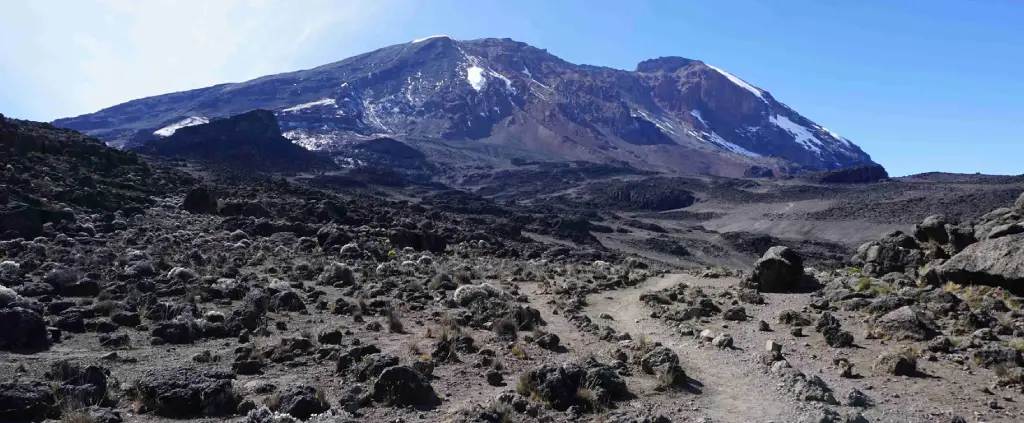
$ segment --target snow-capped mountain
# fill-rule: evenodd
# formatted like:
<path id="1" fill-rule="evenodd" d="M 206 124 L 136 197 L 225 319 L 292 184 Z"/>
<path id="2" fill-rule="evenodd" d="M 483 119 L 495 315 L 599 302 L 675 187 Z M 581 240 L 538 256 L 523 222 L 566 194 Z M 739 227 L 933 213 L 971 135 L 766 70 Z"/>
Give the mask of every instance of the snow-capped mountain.
<path id="1" fill-rule="evenodd" d="M 834 169 L 872 163 L 870 157 L 856 145 L 818 125 L 773 98 L 771 94 L 727 72 L 697 60 L 671 56 L 643 61 L 632 71 L 568 63 L 544 50 L 507 39 L 456 40 L 446 36 L 434 36 L 388 47 L 311 69 L 263 77 L 241 83 L 228 84 L 135 100 L 90 114 L 54 121 L 54 125 L 76 129 L 116 145 L 137 144 L 173 134 L 174 130 L 257 109 L 274 110 L 284 136 L 307 149 L 334 151 L 351 141 L 383 137 L 419 142 L 433 140 L 468 141 L 556 158 L 627 163 L 646 169 L 697 172 L 736 176 L 752 165 L 766 166 L 786 171 Z"/>

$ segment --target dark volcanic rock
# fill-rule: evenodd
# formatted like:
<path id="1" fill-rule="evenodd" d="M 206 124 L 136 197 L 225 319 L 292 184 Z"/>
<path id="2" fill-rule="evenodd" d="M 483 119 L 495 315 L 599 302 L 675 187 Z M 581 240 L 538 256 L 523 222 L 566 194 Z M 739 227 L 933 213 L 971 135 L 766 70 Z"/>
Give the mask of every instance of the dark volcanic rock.
<path id="1" fill-rule="evenodd" d="M 47 330 L 46 323 L 38 313 L 32 310 L 18 307 L 1 309 L 0 310 L 0 351 L 32 351 L 46 349 L 51 345 Z"/>
<path id="2" fill-rule="evenodd" d="M 48 384 L 37 380 L 15 379 L 13 380 L 0 382 L 0 421 L 10 422 L 27 421 L 35 422 L 44 420 L 55 402 L 53 390 Z"/>
<path id="3" fill-rule="evenodd" d="M 200 214 L 216 214 L 218 211 L 218 201 L 214 193 L 209 189 L 205 187 L 198 187 L 189 191 L 186 195 L 181 207 L 188 212 Z"/>
<path id="4" fill-rule="evenodd" d="M 810 180 L 817 183 L 838 184 L 847 184 L 870 183 L 888 180 L 889 176 L 885 168 L 880 165 L 865 165 L 820 172 L 811 173 L 798 176 L 802 179 Z"/>
<path id="5" fill-rule="evenodd" d="M 422 374 L 408 367 L 402 366 L 396 366 L 385 369 L 377 379 L 372 388 L 372 397 L 374 401 L 393 406 L 408 406 L 431 407 L 438 405 L 440 401 L 432 387 Z"/>
<path id="6" fill-rule="evenodd" d="M 157 415 L 172 418 L 215 417 L 229 415 L 234 412 L 238 401 L 232 386 L 233 374 L 215 371 L 206 371 L 190 368 L 171 368 L 151 370 L 136 381 L 132 389 L 139 400 L 143 412 L 152 412 Z"/>
<path id="7" fill-rule="evenodd" d="M 638 181 L 615 181 L 595 183 L 585 189 L 593 197 L 592 201 L 603 208 L 630 210 L 648 210 L 661 211 L 688 207 L 693 204 L 696 200 L 692 192 L 681 188 L 681 183 L 677 180 L 666 178 L 654 178 Z"/>
<path id="8" fill-rule="evenodd" d="M 786 247 L 777 246 L 770 249 L 755 263 L 753 272 L 744 279 L 744 284 L 762 292 L 788 292 L 799 286 L 803 279 L 804 275 L 803 260 L 797 253 Z"/>
<path id="9" fill-rule="evenodd" d="M 280 394 L 281 399 L 278 411 L 303 420 L 307 419 L 312 415 L 322 413 L 328 410 L 330 406 L 317 391 L 314 387 L 303 385 L 290 388 Z"/>
<path id="10" fill-rule="evenodd" d="M 743 174 L 743 177 L 752 178 L 772 178 L 776 175 L 773 170 L 769 168 L 761 166 L 751 166 L 746 169 Z"/>

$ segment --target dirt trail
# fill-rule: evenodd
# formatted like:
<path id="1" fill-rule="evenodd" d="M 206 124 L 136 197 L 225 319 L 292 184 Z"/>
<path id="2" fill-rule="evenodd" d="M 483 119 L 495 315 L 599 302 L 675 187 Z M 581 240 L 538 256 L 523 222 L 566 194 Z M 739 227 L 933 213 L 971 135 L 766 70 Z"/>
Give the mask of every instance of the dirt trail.
<path id="1" fill-rule="evenodd" d="M 775 382 L 758 368 L 755 357 L 760 350 L 753 346 L 739 345 L 742 350 L 721 350 L 702 344 L 690 337 L 683 337 L 677 330 L 666 325 L 660 320 L 649 317 L 650 309 L 642 305 L 639 298 L 643 293 L 672 286 L 680 282 L 694 282 L 694 276 L 679 274 L 673 274 L 662 277 L 653 278 L 634 288 L 593 294 L 588 299 L 587 315 L 596 322 L 607 324 L 622 332 L 627 332 L 634 335 L 641 334 L 672 348 L 678 353 L 688 376 L 703 385 L 696 401 L 702 412 L 714 421 L 743 422 L 795 421 L 798 415 L 797 404 L 778 390 Z M 613 317 L 613 321 L 604 320 L 599 317 L 603 312 Z"/>

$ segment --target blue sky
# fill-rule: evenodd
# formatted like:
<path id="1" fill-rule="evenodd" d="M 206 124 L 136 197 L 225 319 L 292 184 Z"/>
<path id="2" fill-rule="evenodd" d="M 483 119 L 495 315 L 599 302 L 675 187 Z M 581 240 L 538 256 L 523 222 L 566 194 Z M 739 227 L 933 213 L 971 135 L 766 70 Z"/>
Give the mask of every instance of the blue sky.
<path id="1" fill-rule="evenodd" d="M 459 38 L 508 37 L 546 49 L 568 61 L 630 69 L 646 58 L 675 55 L 704 60 L 766 90 L 804 115 L 855 142 L 896 175 L 930 171 L 1024 174 L 1024 2 L 1009 0 L 962 1 L 944 0 L 920 1 L 721 0 L 717 1 L 423 0 L 334 1 L 330 0 L 0 0 L 0 112 L 13 117 L 46 120 L 86 113 L 135 98 L 257 77 L 266 74 L 311 67 L 363 52 L 433 34 L 446 34 Z"/>

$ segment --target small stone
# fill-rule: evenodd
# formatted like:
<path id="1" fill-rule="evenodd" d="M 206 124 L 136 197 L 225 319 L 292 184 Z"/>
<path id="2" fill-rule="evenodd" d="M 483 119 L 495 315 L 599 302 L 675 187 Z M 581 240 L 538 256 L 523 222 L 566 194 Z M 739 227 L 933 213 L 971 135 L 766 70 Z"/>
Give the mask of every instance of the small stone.
<path id="1" fill-rule="evenodd" d="M 734 340 L 730 335 L 724 333 L 719 335 L 712 340 L 712 345 L 716 347 L 725 349 L 726 348 L 732 348 Z"/>
<path id="2" fill-rule="evenodd" d="M 715 337 L 714 333 L 709 329 L 704 329 L 706 330 L 701 331 L 699 337 L 701 341 L 708 342 L 712 341 Z"/>
<path id="3" fill-rule="evenodd" d="M 761 319 L 758 323 L 758 330 L 764 332 L 770 331 L 771 330 L 769 325 L 766 321 L 762 320 Z"/>
<path id="4" fill-rule="evenodd" d="M 782 345 L 772 340 L 768 340 L 767 342 L 766 340 L 766 351 L 767 351 L 771 353 L 781 353 L 782 347 Z"/>
<path id="5" fill-rule="evenodd" d="M 804 336 L 803 332 L 802 327 L 795 327 L 791 329 L 791 332 L 792 336 L 797 337 L 802 337 Z"/>
<path id="6" fill-rule="evenodd" d="M 495 370 L 491 370 L 486 373 L 486 379 L 489 385 L 494 386 L 501 386 L 503 383 L 503 375 L 499 372 Z"/>

